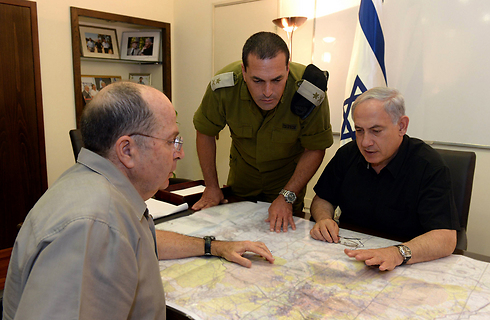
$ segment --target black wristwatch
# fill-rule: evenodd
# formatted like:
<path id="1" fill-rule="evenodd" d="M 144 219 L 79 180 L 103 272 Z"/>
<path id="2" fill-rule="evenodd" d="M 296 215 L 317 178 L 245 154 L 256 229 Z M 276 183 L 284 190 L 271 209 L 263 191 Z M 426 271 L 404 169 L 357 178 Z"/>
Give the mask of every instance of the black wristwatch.
<path id="1" fill-rule="evenodd" d="M 214 236 L 206 236 L 202 238 L 205 240 L 204 250 L 205 248 L 205 255 L 212 255 L 211 252 L 211 242 L 216 239 Z"/>
<path id="2" fill-rule="evenodd" d="M 397 247 L 404 260 L 403 261 L 401 265 L 403 265 L 405 264 L 411 259 L 412 255 L 411 249 L 409 247 L 399 244 L 401 245 L 395 245 L 395 247 Z"/>
<path id="3" fill-rule="evenodd" d="M 286 202 L 290 204 L 294 203 L 297 198 L 296 194 L 294 192 L 284 189 L 282 189 L 279 193 L 279 194 L 284 196 Z"/>

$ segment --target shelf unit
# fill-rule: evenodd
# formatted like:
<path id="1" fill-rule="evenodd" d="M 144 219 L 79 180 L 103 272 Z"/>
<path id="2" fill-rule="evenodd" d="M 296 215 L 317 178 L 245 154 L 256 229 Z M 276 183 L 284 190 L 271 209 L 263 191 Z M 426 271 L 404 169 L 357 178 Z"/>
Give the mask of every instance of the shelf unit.
<path id="1" fill-rule="evenodd" d="M 89 68 L 94 65 L 99 66 L 103 69 L 109 69 L 113 66 L 125 66 L 138 65 L 149 70 L 157 71 L 158 77 L 155 87 L 165 93 L 170 100 L 171 98 L 171 65 L 170 42 L 170 25 L 169 23 L 127 16 L 109 13 L 74 7 L 70 7 L 73 56 L 73 67 L 76 117 L 77 127 L 78 129 L 85 102 L 82 95 L 82 68 Z M 157 30 L 161 31 L 160 47 L 160 58 L 158 62 L 137 61 L 116 59 L 105 59 L 85 57 L 82 56 L 81 43 L 79 25 L 86 25 L 116 29 L 118 34 L 118 46 L 121 39 L 120 34 L 122 30 L 140 31 L 153 30 Z"/>

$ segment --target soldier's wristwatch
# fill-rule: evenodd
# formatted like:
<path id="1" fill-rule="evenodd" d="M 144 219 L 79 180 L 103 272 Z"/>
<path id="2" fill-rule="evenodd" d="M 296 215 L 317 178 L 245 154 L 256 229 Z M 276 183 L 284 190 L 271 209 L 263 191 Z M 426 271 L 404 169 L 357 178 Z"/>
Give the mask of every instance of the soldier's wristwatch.
<path id="1" fill-rule="evenodd" d="M 204 245 L 205 251 L 205 255 L 211 255 L 211 242 L 216 239 L 214 236 L 206 236 L 202 238 L 205 240 L 205 247 Z"/>
<path id="2" fill-rule="evenodd" d="M 409 247 L 399 244 L 401 245 L 395 245 L 395 247 L 397 247 L 404 260 L 403 261 L 401 265 L 403 265 L 407 263 L 411 258 L 412 257 L 412 253 Z"/>
<path id="3" fill-rule="evenodd" d="M 282 189 L 279 194 L 284 196 L 286 202 L 292 204 L 297 198 L 296 194 L 294 192 L 286 190 L 287 189 Z"/>

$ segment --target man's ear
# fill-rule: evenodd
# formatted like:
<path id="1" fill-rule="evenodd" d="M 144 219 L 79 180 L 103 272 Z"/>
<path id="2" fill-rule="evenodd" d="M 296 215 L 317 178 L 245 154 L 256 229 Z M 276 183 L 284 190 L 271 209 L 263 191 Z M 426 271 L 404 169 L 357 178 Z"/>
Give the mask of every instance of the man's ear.
<path id="1" fill-rule="evenodd" d="M 114 147 L 115 153 L 120 163 L 128 169 L 132 169 L 135 165 L 135 157 L 137 154 L 137 147 L 136 143 L 132 137 L 126 135 L 120 137 L 116 142 Z"/>
<path id="2" fill-rule="evenodd" d="M 409 120 L 408 116 L 405 115 L 401 117 L 398 123 L 399 127 L 399 131 L 401 136 L 405 135 L 408 129 Z"/>
<path id="3" fill-rule="evenodd" d="M 246 74 L 246 72 L 243 62 L 241 65 L 242 75 Z M 246 82 L 245 76 L 244 78 L 243 76 L 243 80 Z"/>

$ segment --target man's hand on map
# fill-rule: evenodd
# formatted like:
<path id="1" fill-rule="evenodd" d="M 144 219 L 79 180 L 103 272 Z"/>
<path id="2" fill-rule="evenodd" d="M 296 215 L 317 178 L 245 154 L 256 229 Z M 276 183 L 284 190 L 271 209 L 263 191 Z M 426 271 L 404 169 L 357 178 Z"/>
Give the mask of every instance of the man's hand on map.
<path id="1" fill-rule="evenodd" d="M 261 242 L 243 241 L 216 241 L 218 240 L 212 242 L 211 249 L 211 254 L 214 256 L 218 256 L 222 257 L 231 262 L 236 263 L 248 268 L 252 267 L 252 262 L 248 259 L 244 258 L 243 255 L 246 252 L 252 252 L 257 254 L 261 256 L 267 260 L 271 263 L 274 263 L 274 259 L 270 251 L 265 244 Z"/>
<path id="2" fill-rule="evenodd" d="M 354 258 L 359 261 L 363 261 L 368 266 L 379 266 L 379 271 L 388 271 L 392 270 L 403 262 L 403 259 L 400 254 L 398 249 L 393 246 L 384 248 L 376 249 L 365 249 L 355 250 L 345 249 L 344 252 L 350 257 Z"/>
<path id="3" fill-rule="evenodd" d="M 265 222 L 270 222 L 270 231 L 276 231 L 277 233 L 281 232 L 281 226 L 283 232 L 287 232 L 289 224 L 290 224 L 293 230 L 297 230 L 294 222 L 293 215 L 292 205 L 285 202 L 283 197 L 281 196 L 274 200 L 268 210 L 269 215 Z"/>
<path id="4" fill-rule="evenodd" d="M 223 194 L 220 188 L 218 188 L 206 187 L 201 197 L 201 199 L 192 206 L 192 209 L 197 211 L 198 210 L 207 208 L 215 206 L 221 203 L 227 203 L 228 201 L 229 200 L 225 199 Z"/>
<path id="5" fill-rule="evenodd" d="M 310 234 L 314 239 L 331 243 L 333 242 L 338 244 L 339 240 L 338 236 L 339 232 L 339 228 L 337 223 L 332 219 L 323 219 L 318 221 L 310 231 Z"/>

